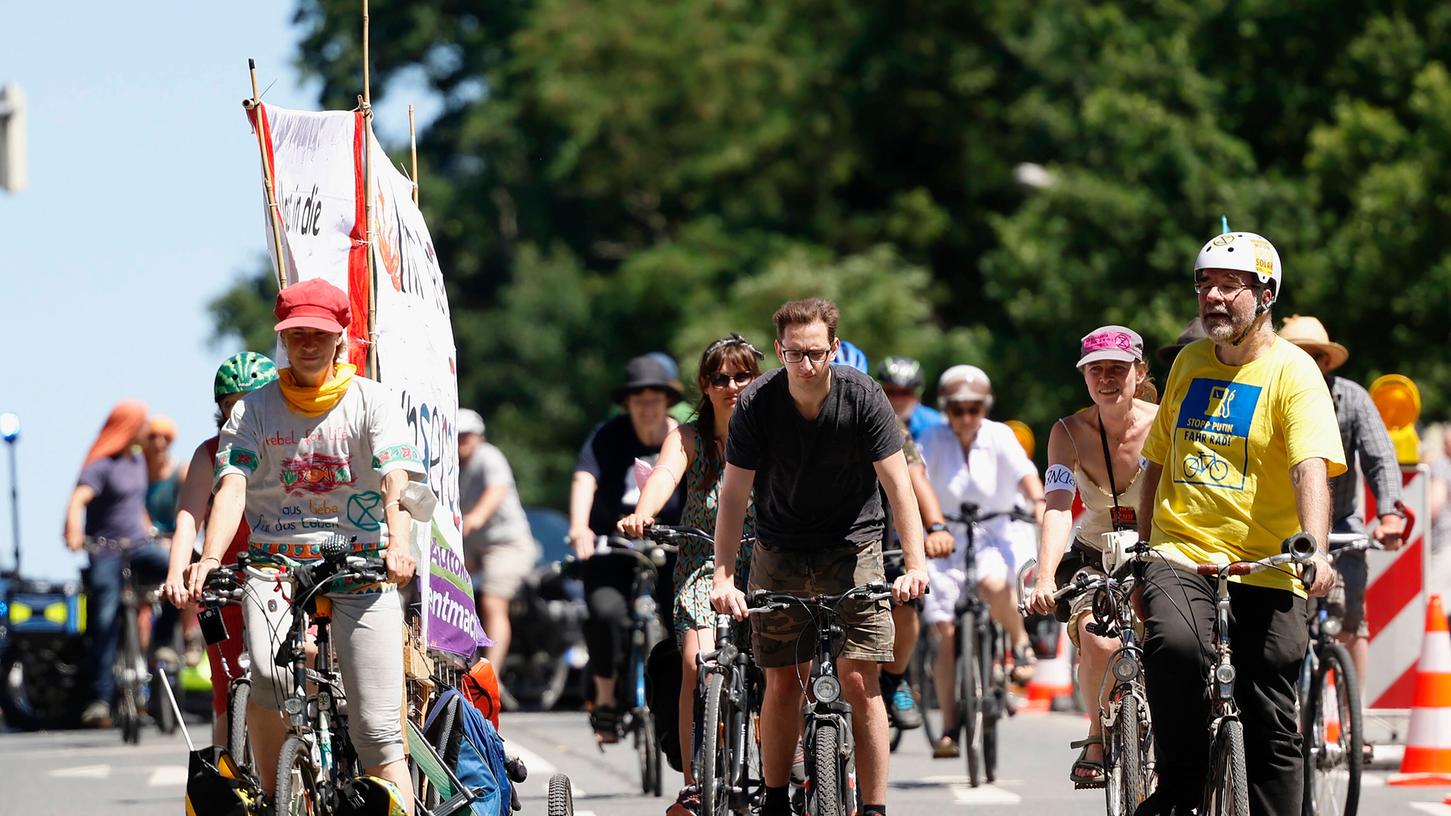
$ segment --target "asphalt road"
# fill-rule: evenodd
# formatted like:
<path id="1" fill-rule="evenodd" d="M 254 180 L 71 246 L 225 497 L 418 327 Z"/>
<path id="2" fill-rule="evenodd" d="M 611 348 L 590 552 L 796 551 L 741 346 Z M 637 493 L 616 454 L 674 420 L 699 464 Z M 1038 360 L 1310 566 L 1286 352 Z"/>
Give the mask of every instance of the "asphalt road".
<path id="1" fill-rule="evenodd" d="M 164 737 L 148 729 L 140 746 L 124 746 L 115 732 L 0 733 L 0 815 L 106 814 L 174 816 L 181 812 L 187 747 L 180 736 Z M 1093 814 L 1103 812 L 1100 791 L 1075 792 L 1066 777 L 1072 754 L 1066 745 L 1083 734 L 1084 720 L 1069 715 L 1024 713 L 1003 725 L 1003 758 L 998 783 L 973 789 L 966 785 L 962 760 L 933 760 L 918 732 L 907 734 L 893 760 L 888 805 L 894 815 L 943 816 L 947 814 Z M 523 815 L 544 813 L 546 782 L 553 771 L 562 770 L 571 776 L 578 816 L 661 816 L 680 783 L 680 776 L 667 770 L 664 799 L 641 797 L 634 753 L 627 745 L 612 746 L 603 753 L 595 746 L 582 713 L 506 714 L 502 727 L 511 751 L 524 759 L 531 773 L 522 790 Z M 1383 784 L 1393 769 L 1382 767 L 1366 775 L 1361 814 L 1451 814 L 1451 806 L 1441 804 L 1451 787 L 1393 788 Z M 206 729 L 194 724 L 191 730 L 200 737 Z"/>

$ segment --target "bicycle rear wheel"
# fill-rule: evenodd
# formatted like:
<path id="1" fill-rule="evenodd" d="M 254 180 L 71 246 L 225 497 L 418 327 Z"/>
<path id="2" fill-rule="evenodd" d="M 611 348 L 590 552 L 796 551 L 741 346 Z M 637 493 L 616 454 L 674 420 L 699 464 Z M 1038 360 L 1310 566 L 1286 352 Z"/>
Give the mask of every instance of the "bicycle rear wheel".
<path id="1" fill-rule="evenodd" d="M 980 786 L 982 779 L 981 761 L 978 746 L 982 733 L 982 688 L 978 674 L 976 650 L 976 614 L 969 609 L 958 616 L 956 637 L 958 648 L 956 667 L 958 715 L 961 732 L 960 749 L 966 758 L 968 783 L 973 787 Z"/>
<path id="2" fill-rule="evenodd" d="M 1358 681 L 1348 651 L 1337 642 L 1321 649 L 1308 698 L 1302 706 L 1302 740 L 1305 771 L 1307 813 L 1316 816 L 1353 816 L 1357 813 L 1363 760 L 1362 712 L 1360 707 Z"/>
<path id="3" fill-rule="evenodd" d="M 276 816 L 314 816 L 318 811 L 315 788 L 317 771 L 313 767 L 309 748 L 302 739 L 294 735 L 287 738 L 279 753 L 274 800 Z"/>
<path id="4" fill-rule="evenodd" d="M 1248 797 L 1248 786 L 1244 746 L 1243 725 L 1237 720 L 1229 719 L 1223 721 L 1212 745 L 1209 778 L 1206 785 L 1205 804 L 1200 812 L 1206 816 L 1250 816 Z"/>
<path id="5" fill-rule="evenodd" d="M 724 694 L 725 675 L 717 673 L 709 676 L 705 698 L 705 705 L 699 749 L 699 759 L 696 764 L 696 778 L 700 788 L 701 805 L 700 816 L 722 816 L 729 812 L 731 759 L 729 725 L 732 721 L 731 704 Z"/>

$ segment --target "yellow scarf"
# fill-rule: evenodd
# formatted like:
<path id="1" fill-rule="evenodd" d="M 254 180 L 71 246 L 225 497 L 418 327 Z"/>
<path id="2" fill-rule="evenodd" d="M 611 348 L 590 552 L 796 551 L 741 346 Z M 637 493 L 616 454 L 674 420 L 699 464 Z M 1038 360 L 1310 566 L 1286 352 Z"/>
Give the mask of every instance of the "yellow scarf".
<path id="1" fill-rule="evenodd" d="M 333 377 L 317 387 L 299 385 L 291 367 L 279 370 L 279 386 L 288 405 L 292 410 L 310 418 L 319 416 L 333 409 L 346 393 L 357 368 L 351 364 L 338 364 Z"/>

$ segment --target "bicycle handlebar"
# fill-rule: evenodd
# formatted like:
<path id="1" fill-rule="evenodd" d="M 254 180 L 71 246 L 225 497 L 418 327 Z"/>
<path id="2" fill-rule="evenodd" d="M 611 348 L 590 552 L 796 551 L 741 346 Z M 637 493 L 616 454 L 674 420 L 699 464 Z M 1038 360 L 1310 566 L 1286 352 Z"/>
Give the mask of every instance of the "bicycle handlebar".
<path id="1" fill-rule="evenodd" d="M 889 600 L 892 596 L 890 585 L 883 581 L 878 581 L 854 587 L 837 594 L 822 594 L 804 597 L 781 592 L 774 592 L 762 589 L 753 590 L 747 597 L 748 610 L 752 612 L 780 610 L 795 605 L 802 605 L 836 613 L 836 606 L 847 599 L 859 597 L 872 601 Z"/>
<path id="2" fill-rule="evenodd" d="M 982 514 L 977 506 L 964 503 L 957 514 L 943 513 L 946 521 L 965 524 L 982 523 L 1001 517 L 1006 517 L 1012 520 L 1033 524 L 1037 524 L 1035 516 L 1016 507 L 1010 510 Z"/>

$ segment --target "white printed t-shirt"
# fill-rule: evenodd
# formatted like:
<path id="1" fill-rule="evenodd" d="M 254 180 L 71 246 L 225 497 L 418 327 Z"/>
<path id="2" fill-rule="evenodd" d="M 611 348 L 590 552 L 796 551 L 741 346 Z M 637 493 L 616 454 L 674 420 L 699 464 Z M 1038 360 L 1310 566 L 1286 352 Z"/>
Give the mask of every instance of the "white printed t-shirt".
<path id="1" fill-rule="evenodd" d="M 313 418 L 291 411 L 277 383 L 249 393 L 237 403 L 221 432 L 214 467 L 214 491 L 226 474 L 240 474 L 247 479 L 245 515 L 251 529 L 249 551 L 254 557 L 281 556 L 300 561 L 317 559 L 320 545 L 336 537 L 354 541 L 354 552 L 376 553 L 386 547 L 387 531 L 382 493 L 382 477 L 396 470 L 406 470 L 415 481 L 423 478 L 422 450 L 414 445 L 395 392 L 375 381 L 354 375 L 344 396 L 332 410 Z"/>

